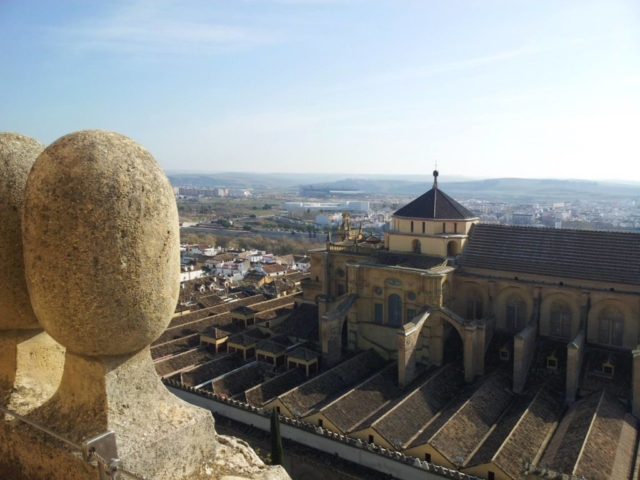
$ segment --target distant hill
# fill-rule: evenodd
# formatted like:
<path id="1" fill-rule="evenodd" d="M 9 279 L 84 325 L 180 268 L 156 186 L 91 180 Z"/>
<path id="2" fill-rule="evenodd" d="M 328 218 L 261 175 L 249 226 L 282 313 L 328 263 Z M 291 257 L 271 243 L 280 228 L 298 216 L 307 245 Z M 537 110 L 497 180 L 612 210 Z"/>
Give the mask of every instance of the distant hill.
<path id="1" fill-rule="evenodd" d="M 357 189 L 372 195 L 391 195 L 405 197 L 416 197 L 431 188 L 434 178 L 429 175 L 416 176 L 398 175 L 359 175 L 355 178 L 342 178 L 336 174 L 269 174 L 224 172 L 222 173 L 169 173 L 168 178 L 174 186 L 182 185 L 203 186 L 224 186 L 230 188 L 251 188 L 261 190 L 280 190 L 297 191 L 301 185 L 311 185 L 337 189 Z M 488 199 L 518 201 L 530 201 L 555 200 L 560 201 L 598 199 L 640 199 L 640 183 L 629 182 L 539 179 L 503 178 L 473 180 L 453 176 L 449 177 L 441 176 L 438 184 L 450 195 L 458 199 Z"/>
<path id="2" fill-rule="evenodd" d="M 302 185 L 326 185 L 335 188 L 344 188 L 359 189 L 373 193 L 384 193 L 389 192 L 413 185 L 430 185 L 434 178 L 430 175 L 393 175 L 371 174 L 358 174 L 356 178 L 348 178 L 344 174 L 326 173 L 301 174 L 297 173 L 267 173 L 218 172 L 214 173 L 204 172 L 187 172 L 167 171 L 167 175 L 173 186 L 222 186 L 234 188 L 275 189 L 292 189 L 297 190 Z M 472 180 L 472 178 L 460 176 L 442 177 L 451 181 L 457 181 Z"/>
<path id="3" fill-rule="evenodd" d="M 594 199 L 619 199 L 640 198 L 640 185 L 628 185 L 610 182 L 602 182 L 578 180 L 532 179 L 507 178 L 498 178 L 479 181 L 444 183 L 443 187 L 450 195 L 460 199 L 480 198 L 484 199 L 489 198 L 519 200 L 523 201 L 548 200 L 570 200 L 579 199 L 583 200 Z"/>

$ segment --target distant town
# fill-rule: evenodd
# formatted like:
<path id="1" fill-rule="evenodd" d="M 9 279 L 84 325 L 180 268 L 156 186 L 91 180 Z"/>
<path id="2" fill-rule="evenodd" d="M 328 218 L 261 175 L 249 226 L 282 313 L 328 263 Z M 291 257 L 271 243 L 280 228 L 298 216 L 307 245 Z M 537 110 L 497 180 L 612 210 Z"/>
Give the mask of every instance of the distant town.
<path id="1" fill-rule="evenodd" d="M 219 432 L 242 438 L 259 451 L 270 451 L 265 416 L 275 411 L 286 428 L 285 465 L 292 478 L 450 478 L 473 479 L 566 478 L 628 478 L 637 470 L 640 360 L 637 350 L 639 192 L 632 186 L 608 186 L 577 182 L 574 191 L 561 181 L 556 196 L 554 180 L 542 181 L 547 191 L 532 199 L 533 184 L 514 179 L 474 182 L 475 191 L 460 181 L 451 190 L 439 184 L 439 172 L 434 170 L 431 188 L 420 194 L 370 191 L 366 183 L 286 186 L 211 186 L 173 185 L 181 223 L 181 293 L 170 327 L 150 346 L 156 372 L 175 395 L 213 411 Z M 619 451 L 595 457 L 581 451 Z M 628 266 L 618 267 L 620 254 L 626 257 Z"/>
<path id="2" fill-rule="evenodd" d="M 350 213 L 352 220 L 366 230 L 380 234 L 390 227 L 390 219 L 393 212 L 410 201 L 415 195 L 382 194 L 378 192 L 369 193 L 361 189 L 336 188 L 310 185 L 304 185 L 296 189 L 210 187 L 196 186 L 173 186 L 186 232 L 197 229 L 229 229 L 225 233 L 233 236 L 236 229 L 275 237 L 292 235 L 292 239 L 304 241 L 303 237 L 324 241 L 328 232 L 337 228 L 341 221 L 341 213 Z M 590 195 L 588 189 L 576 192 L 575 198 L 568 200 L 550 199 L 548 193 L 540 194 L 541 199 L 531 200 L 531 193 L 524 195 L 527 199 L 509 199 L 497 188 L 494 199 L 485 189 L 475 198 L 466 193 L 453 197 L 479 217 L 481 223 L 595 230 L 640 231 L 640 188 L 620 188 L 627 193 L 627 198 L 615 196 L 615 185 L 609 185 L 612 195 Z M 325 236 L 319 239 L 316 232 L 322 232 Z M 474 182 L 458 182 L 457 185 Z"/>

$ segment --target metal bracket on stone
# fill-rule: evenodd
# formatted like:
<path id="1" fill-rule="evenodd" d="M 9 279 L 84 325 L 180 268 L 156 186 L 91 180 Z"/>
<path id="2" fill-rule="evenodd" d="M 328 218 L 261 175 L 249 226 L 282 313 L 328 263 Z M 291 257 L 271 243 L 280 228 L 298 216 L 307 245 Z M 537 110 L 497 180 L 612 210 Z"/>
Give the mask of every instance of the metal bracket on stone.
<path id="1" fill-rule="evenodd" d="M 85 461 L 97 460 L 99 467 L 99 480 L 119 480 L 121 477 L 116 467 L 120 466 L 120 461 L 118 457 L 115 433 L 112 431 L 107 431 L 86 440 L 82 443 L 82 451 Z"/>

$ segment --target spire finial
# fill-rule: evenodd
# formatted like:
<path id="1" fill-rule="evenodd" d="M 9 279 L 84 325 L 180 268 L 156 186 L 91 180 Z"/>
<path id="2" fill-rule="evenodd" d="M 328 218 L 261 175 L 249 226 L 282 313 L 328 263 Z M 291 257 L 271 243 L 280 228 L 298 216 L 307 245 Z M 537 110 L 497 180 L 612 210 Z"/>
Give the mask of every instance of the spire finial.
<path id="1" fill-rule="evenodd" d="M 437 159 L 435 162 L 435 168 L 433 172 L 434 182 L 433 184 L 433 188 L 438 188 L 437 178 L 439 174 L 438 170 L 437 169 Z"/>

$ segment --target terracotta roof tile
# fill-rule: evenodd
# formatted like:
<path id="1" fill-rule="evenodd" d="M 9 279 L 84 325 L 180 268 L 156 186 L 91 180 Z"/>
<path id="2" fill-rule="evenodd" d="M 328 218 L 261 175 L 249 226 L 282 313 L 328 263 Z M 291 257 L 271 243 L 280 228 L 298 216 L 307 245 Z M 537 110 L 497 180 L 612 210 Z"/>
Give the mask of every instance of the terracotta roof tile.
<path id="1" fill-rule="evenodd" d="M 291 315 L 280 324 L 273 329 L 275 333 L 284 334 L 297 338 L 303 338 L 310 341 L 318 341 L 318 306 L 313 304 L 302 303 L 292 310 Z"/>
<path id="2" fill-rule="evenodd" d="M 269 372 L 273 372 L 274 365 L 264 362 L 256 361 L 230 372 L 221 377 L 216 379 L 211 383 L 211 387 L 214 392 L 225 396 L 232 397 L 241 393 L 248 389 L 253 387 L 265 381 Z"/>
<path id="3" fill-rule="evenodd" d="M 233 343 L 238 345 L 247 346 L 255 344 L 266 337 L 266 336 L 260 329 L 256 328 L 252 328 L 233 335 L 229 337 L 228 342 L 229 344 Z"/>
<path id="4" fill-rule="evenodd" d="M 303 383 L 308 378 L 298 369 L 292 369 L 274 378 L 252 388 L 245 392 L 245 398 L 248 403 L 257 407 L 260 407 L 268 402 Z"/>
<path id="5" fill-rule="evenodd" d="M 185 352 L 183 352 L 159 361 L 154 364 L 157 373 L 162 377 L 169 376 L 175 372 L 199 365 L 215 359 L 213 354 L 205 348 L 198 348 Z"/>
<path id="6" fill-rule="evenodd" d="M 298 412 L 300 416 L 306 415 L 315 407 L 319 407 L 324 403 L 351 388 L 371 375 L 385 364 L 385 360 L 372 349 L 359 354 L 352 358 L 313 378 L 307 382 L 279 397 L 280 401 L 293 413 Z"/>
<path id="7" fill-rule="evenodd" d="M 196 386 L 202 384 L 219 376 L 232 371 L 241 366 L 243 362 L 241 358 L 234 354 L 228 354 L 217 357 L 214 361 L 206 363 L 186 372 L 176 374 L 168 378 L 181 382 L 188 386 Z"/>
<path id="8" fill-rule="evenodd" d="M 555 393 L 540 387 L 522 395 L 517 398 L 493 427 L 476 452 L 465 463 L 465 467 L 484 464 L 492 462 L 513 478 L 520 478 L 523 462 L 533 462 L 539 453 L 551 431 L 555 428 L 555 424 L 563 409 L 562 399 Z"/>
<path id="9" fill-rule="evenodd" d="M 560 423 L 543 456 L 540 464 L 546 466 L 555 471 L 577 475 L 583 475 L 588 478 L 629 478 L 633 459 L 637 429 L 636 420 L 628 413 L 628 409 L 614 396 L 605 391 L 601 391 L 590 395 L 572 405 Z"/>
<path id="10" fill-rule="evenodd" d="M 288 359 L 310 361 L 322 356 L 318 353 L 303 347 L 298 347 L 293 350 L 287 354 Z"/>
<path id="11" fill-rule="evenodd" d="M 440 266 L 446 263 L 446 260 L 440 257 L 435 257 L 426 255 L 406 253 L 393 253 L 385 251 L 378 251 L 375 257 L 369 263 L 386 266 L 397 266 L 401 267 L 428 270 L 432 268 Z"/>
<path id="12" fill-rule="evenodd" d="M 461 466 L 465 459 L 469 456 L 512 401 L 514 396 L 511 392 L 511 380 L 505 376 L 495 374 L 490 376 L 459 410 L 453 414 L 437 433 L 430 439 L 429 443 L 454 465 Z"/>
<path id="13" fill-rule="evenodd" d="M 392 399 L 400 394 L 401 390 L 398 385 L 398 363 L 393 363 L 337 400 L 322 409 L 322 414 L 344 433 L 349 431 Z"/>
<path id="14" fill-rule="evenodd" d="M 404 446 L 448 404 L 464 387 L 464 375 L 462 371 L 450 364 L 442 367 L 436 371 L 422 384 L 410 393 L 391 410 L 372 424 L 373 428 L 391 444 Z"/>

